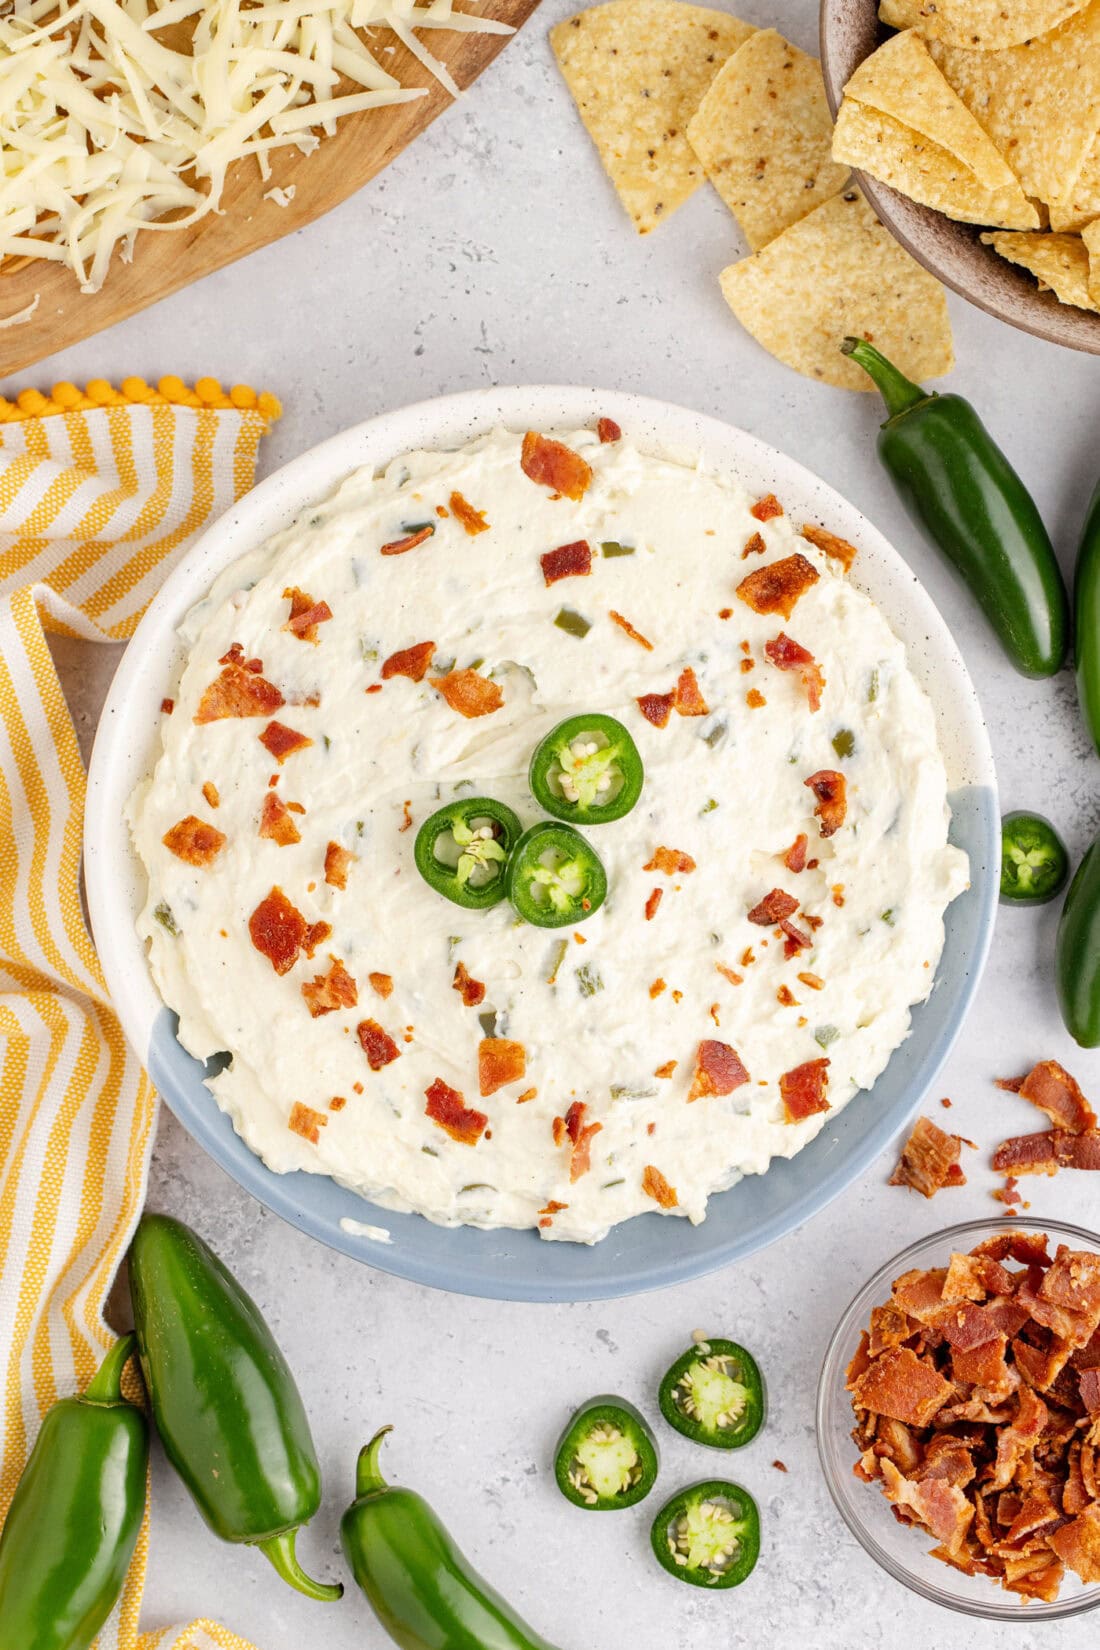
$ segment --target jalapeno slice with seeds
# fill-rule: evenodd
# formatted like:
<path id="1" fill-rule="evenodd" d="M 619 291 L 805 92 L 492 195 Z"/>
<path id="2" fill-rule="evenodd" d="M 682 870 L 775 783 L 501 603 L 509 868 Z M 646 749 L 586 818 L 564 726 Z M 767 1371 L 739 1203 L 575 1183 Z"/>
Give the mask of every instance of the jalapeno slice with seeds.
<path id="1" fill-rule="evenodd" d="M 632 1506 L 643 1499 L 653 1487 L 658 1473 L 657 1442 L 642 1414 L 625 1400 L 613 1395 L 600 1395 L 589 1400 L 574 1414 L 558 1441 L 554 1465 L 555 1477 L 562 1494 L 577 1507 L 594 1511 L 617 1510 Z"/>
<path id="2" fill-rule="evenodd" d="M 750 1441 L 759 1431 L 765 1419 L 766 1401 L 763 1379 L 756 1361 L 744 1348 L 729 1339 L 700 1339 L 671 1366 L 659 1386 L 659 1406 L 667 1422 L 683 1435 L 700 1444 L 723 1449 L 739 1448 Z"/>
<path id="3" fill-rule="evenodd" d="M 487 797 L 463 798 L 439 809 L 422 823 L 414 843 L 414 859 L 421 876 L 433 889 L 455 904 L 472 909 L 488 909 L 506 896 L 507 888 L 505 872 L 508 858 L 523 833 L 518 816 L 504 804 Z"/>
<path id="4" fill-rule="evenodd" d="M 695 1586 L 716 1589 L 732 1588 L 744 1581 L 754 1568 L 760 1552 L 760 1521 L 756 1502 L 742 1487 L 730 1481 L 708 1480 L 689 1486 L 666 1502 L 651 1525 L 651 1542 L 658 1561 L 667 1572 L 679 1580 Z"/>
<path id="5" fill-rule="evenodd" d="M 628 730 L 615 719 L 597 712 L 571 717 L 556 726 L 536 747 L 529 769 L 529 785 L 537 801 L 549 814 L 575 824 L 594 825 L 620 819 L 637 804 L 644 781 L 644 768 L 640 754 Z"/>
<path id="6" fill-rule="evenodd" d="M 507 894 L 518 915 L 532 925 L 550 928 L 582 923 L 602 905 L 607 893 L 607 878 L 603 864 L 591 845 L 570 826 L 546 820 L 530 828 L 518 841 L 506 866 Z"/>
<path id="7" fill-rule="evenodd" d="M 1024 811 L 1015 811 L 1003 816 L 1001 824 L 1002 842 L 1002 862 L 999 897 L 1006 904 L 1041 904 L 1052 900 L 1061 890 L 1069 877 L 1069 858 L 1064 843 L 1053 825 L 1040 815 Z"/>

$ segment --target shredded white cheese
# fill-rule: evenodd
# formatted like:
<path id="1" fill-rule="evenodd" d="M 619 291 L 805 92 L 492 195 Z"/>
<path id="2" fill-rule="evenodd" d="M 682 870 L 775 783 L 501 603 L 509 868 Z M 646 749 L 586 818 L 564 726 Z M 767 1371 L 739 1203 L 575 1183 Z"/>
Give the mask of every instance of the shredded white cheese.
<path id="1" fill-rule="evenodd" d="M 40 301 L 40 293 L 36 293 L 33 299 L 20 310 L 0 319 L 0 329 L 4 329 L 29 322 L 36 311 Z"/>
<path id="2" fill-rule="evenodd" d="M 255 155 L 263 180 L 271 178 L 270 153 L 289 144 L 305 155 L 348 114 L 425 97 L 425 87 L 404 87 L 376 60 L 358 30 L 390 29 L 449 92 L 458 93 L 451 75 L 411 31 L 446 27 L 461 32 L 512 33 L 507 24 L 452 10 L 452 0 L 277 0 L 253 5 L 243 0 L 12 0 L 0 17 L 0 258 L 41 257 L 69 265 L 86 293 L 100 290 L 115 252 L 127 259 L 141 230 L 177 231 L 220 208 L 226 174 L 233 162 Z"/>

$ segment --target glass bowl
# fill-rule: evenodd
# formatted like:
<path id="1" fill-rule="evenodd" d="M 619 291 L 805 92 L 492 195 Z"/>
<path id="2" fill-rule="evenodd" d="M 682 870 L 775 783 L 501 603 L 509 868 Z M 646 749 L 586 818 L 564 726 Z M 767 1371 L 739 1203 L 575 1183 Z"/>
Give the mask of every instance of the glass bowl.
<path id="1" fill-rule="evenodd" d="M 969 1251 L 982 1239 L 1013 1230 L 1046 1232 L 1053 1248 L 1060 1242 L 1072 1248 L 1100 1252 L 1100 1234 L 1054 1220 L 1003 1217 L 962 1223 L 920 1239 L 892 1258 L 865 1283 L 842 1316 L 825 1354 L 817 1395 L 816 1430 L 820 1461 L 830 1495 L 849 1529 L 870 1556 L 896 1580 L 929 1601 L 972 1616 L 993 1620 L 1037 1623 L 1075 1616 L 1100 1606 L 1100 1583 L 1084 1584 L 1068 1570 L 1059 1596 L 1054 1602 L 1026 1601 L 1002 1590 L 994 1579 L 981 1575 L 970 1577 L 929 1555 L 935 1540 L 926 1531 L 898 1523 L 880 1486 L 859 1480 L 853 1471 L 858 1451 L 850 1436 L 855 1419 L 845 1383 L 846 1368 L 858 1346 L 861 1330 L 867 1326 L 872 1308 L 889 1298 L 893 1281 L 906 1270 L 946 1265 L 952 1251 Z"/>

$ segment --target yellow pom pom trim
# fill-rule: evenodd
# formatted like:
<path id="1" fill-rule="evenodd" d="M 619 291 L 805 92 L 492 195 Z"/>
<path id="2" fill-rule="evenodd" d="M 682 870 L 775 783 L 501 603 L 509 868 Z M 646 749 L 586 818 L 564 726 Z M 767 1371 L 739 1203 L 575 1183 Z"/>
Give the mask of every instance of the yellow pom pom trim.
<path id="1" fill-rule="evenodd" d="M 137 376 L 125 377 L 117 388 L 105 379 L 91 379 L 82 390 L 75 384 L 65 381 L 55 384 L 48 395 L 34 388 L 23 389 L 12 401 L 0 395 L 0 424 L 23 421 L 34 418 L 127 405 L 177 406 L 200 410 L 254 411 L 267 423 L 281 418 L 283 408 L 277 397 L 267 392 L 258 393 L 249 385 L 234 385 L 227 393 L 216 378 L 201 376 L 191 388 L 179 376 L 167 375 L 159 380 L 155 388 Z"/>

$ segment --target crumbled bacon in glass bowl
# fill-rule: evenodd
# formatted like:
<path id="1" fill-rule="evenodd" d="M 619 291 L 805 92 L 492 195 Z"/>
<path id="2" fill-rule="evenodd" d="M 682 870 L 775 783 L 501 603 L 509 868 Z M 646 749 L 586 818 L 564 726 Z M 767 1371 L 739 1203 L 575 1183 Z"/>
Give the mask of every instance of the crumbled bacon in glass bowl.
<path id="1" fill-rule="evenodd" d="M 895 1578 L 928 1600 L 981 1618 L 1038 1622 L 1077 1615 L 1100 1605 L 1100 1379 L 1090 1372 L 1100 1368 L 1100 1235 L 1055 1220 L 1004 1219 L 963 1223 L 919 1241 L 885 1264 L 850 1303 L 830 1341 L 819 1383 L 816 1418 L 819 1453 L 829 1491 L 846 1524 L 868 1553 Z"/>

